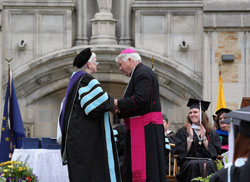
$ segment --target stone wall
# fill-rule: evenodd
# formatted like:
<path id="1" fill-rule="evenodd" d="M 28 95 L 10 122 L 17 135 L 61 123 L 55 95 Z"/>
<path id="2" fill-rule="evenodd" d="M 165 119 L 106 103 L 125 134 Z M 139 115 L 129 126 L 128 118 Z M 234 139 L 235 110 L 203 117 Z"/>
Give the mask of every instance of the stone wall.
<path id="1" fill-rule="evenodd" d="M 0 95 L 2 99 L 7 82 L 7 65 L 3 59 L 13 57 L 12 70 L 22 114 L 25 125 L 31 136 L 50 136 L 55 137 L 58 111 L 69 78 L 73 70 L 72 61 L 76 53 L 89 46 L 97 53 L 97 58 L 100 63 L 98 73 L 94 75 L 101 81 L 107 91 L 117 98 L 121 97 L 128 79 L 120 73 L 114 59 L 119 52 L 128 47 L 132 47 L 140 53 L 145 64 L 151 67 L 153 57 L 156 74 L 159 80 L 162 110 L 168 117 L 174 131 L 184 123 L 188 110 L 186 104 L 189 97 L 202 98 L 212 102 L 208 111 L 209 116 L 215 112 L 218 92 L 218 75 L 221 70 L 227 106 L 232 109 L 238 109 L 242 97 L 250 95 L 249 53 L 250 49 L 250 6 L 248 0 L 241 0 L 237 1 L 231 0 L 208 0 L 204 1 L 194 0 L 173 1 L 169 0 L 160 1 L 156 0 L 147 1 L 137 0 L 113 0 L 113 16 L 116 21 L 116 38 L 118 45 L 89 45 L 92 34 L 91 22 L 97 11 L 96 1 L 90 0 L 59 0 L 55 1 L 45 0 L 36 1 L 30 0 L 6 0 L 0 2 L 0 51 L 0 68 L 1 72 L 0 85 Z M 221 57 L 224 53 L 234 55 L 234 61 L 228 63 L 222 62 Z M 0 105 L 0 113 L 3 109 Z"/>
<path id="2" fill-rule="evenodd" d="M 242 58 L 242 54 L 241 49 L 239 46 L 239 41 L 238 33 L 236 32 L 218 32 L 217 38 L 218 40 L 218 46 L 215 50 L 215 63 L 219 65 L 219 71 L 221 71 L 221 75 L 224 83 L 239 83 L 239 79 L 238 66 L 241 62 Z M 226 54 L 230 54 L 234 55 L 235 58 L 234 63 L 226 63 L 221 61 L 223 55 L 225 55 Z"/>
<path id="3" fill-rule="evenodd" d="M 13 58 L 12 65 L 12 70 L 16 70 L 22 68 L 26 64 L 39 57 L 46 54 L 54 52 L 58 50 L 64 49 L 72 47 L 72 13 L 74 8 L 74 4 L 66 1 L 58 3 L 56 2 L 45 1 L 39 3 L 31 2 L 31 1 L 15 3 L 11 1 L 4 2 L 3 19 L 3 32 L 4 36 L 3 41 L 3 45 L 5 45 L 3 52 L 3 57 L 9 58 L 11 57 Z M 4 65 L 4 73 L 6 73 L 6 65 Z"/>
<path id="4" fill-rule="evenodd" d="M 133 16 L 135 24 L 134 31 L 134 41 L 135 47 L 146 50 L 154 52 L 158 54 L 169 58 L 173 60 L 179 64 L 183 65 L 196 73 L 197 75 L 202 76 L 202 29 L 202 4 L 197 3 L 194 8 L 192 3 L 177 4 L 168 2 L 163 3 L 154 1 L 150 3 L 144 2 L 137 2 L 133 4 L 134 16 Z"/>
<path id="5" fill-rule="evenodd" d="M 39 73 L 38 69 L 32 71 L 29 69 L 30 65 L 43 65 L 41 58 L 37 63 L 35 60 L 49 54 L 65 49 L 70 49 L 73 45 L 73 38 L 74 24 L 73 17 L 75 6 L 74 1 L 70 0 L 54 1 L 46 0 L 42 0 L 38 2 L 27 0 L 21 1 L 8 0 L 0 2 L 0 15 L 1 19 L 0 24 L 2 28 L 0 32 L 0 59 L 7 58 L 13 58 L 11 66 L 20 108 L 26 132 L 30 137 L 39 136 L 56 136 L 56 131 L 58 111 L 58 107 L 61 99 L 60 94 L 54 94 L 50 93 L 52 96 L 43 97 L 39 100 L 30 105 L 26 104 L 29 100 L 27 97 L 22 97 L 25 91 L 35 89 L 35 86 L 31 87 L 24 86 L 20 89 L 20 84 L 32 78 L 36 84 L 34 85 L 42 85 L 46 82 L 50 82 L 51 75 L 57 76 L 55 72 L 49 73 L 47 72 L 48 64 L 43 67 L 43 71 Z M 0 65 L 1 71 L 0 85 L 5 91 L 7 82 L 7 64 L 2 60 Z M 18 77 L 22 74 L 30 71 L 31 77 L 24 77 L 21 83 Z M 3 99 L 2 88 L 0 94 Z M 1 113 L 3 104 L 1 104 L 0 111 Z M 53 101 L 53 96 L 58 100 Z M 37 76 L 33 75 L 37 72 Z M 47 101 L 47 105 L 43 103 Z M 50 87 L 55 88 L 56 86 Z M 2 40 L 2 35 L 4 35 Z"/>
<path id="6" fill-rule="evenodd" d="M 219 72 L 221 72 L 223 83 L 224 93 L 227 107 L 234 110 L 239 109 L 241 103 L 242 97 L 248 97 L 250 93 L 249 90 L 249 55 L 249 40 L 250 21 L 249 23 L 250 12 L 249 10 L 250 6 L 249 1 L 244 0 L 236 1 L 230 0 L 226 2 L 218 0 L 219 1 L 209 0 L 204 2 L 204 46 L 203 44 L 204 52 L 204 64 L 203 68 L 204 72 L 203 77 L 204 82 L 203 97 L 212 102 L 209 112 L 211 114 L 215 113 L 218 93 L 218 80 Z M 234 60 L 230 62 L 226 62 L 222 61 L 222 56 L 227 54 L 234 55 Z"/>

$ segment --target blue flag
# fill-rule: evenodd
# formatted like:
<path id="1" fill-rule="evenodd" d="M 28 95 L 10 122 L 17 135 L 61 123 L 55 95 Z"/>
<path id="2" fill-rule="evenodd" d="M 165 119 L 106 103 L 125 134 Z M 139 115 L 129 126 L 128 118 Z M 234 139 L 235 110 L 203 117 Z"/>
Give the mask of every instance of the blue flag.
<path id="1" fill-rule="evenodd" d="M 13 122 L 12 131 L 13 135 L 12 136 L 12 149 L 17 148 L 21 148 L 22 146 L 22 137 L 25 137 L 25 133 L 21 116 L 18 103 L 17 98 L 15 91 L 13 80 L 11 78 L 11 96 L 10 107 L 11 111 L 9 113 L 9 94 L 8 92 L 9 86 L 7 87 L 5 100 L 3 118 L 2 126 L 1 131 L 0 155 L 0 162 L 8 161 L 9 160 L 10 146 L 10 129 L 8 121 L 9 115 L 10 113 L 12 117 L 12 124 Z"/>

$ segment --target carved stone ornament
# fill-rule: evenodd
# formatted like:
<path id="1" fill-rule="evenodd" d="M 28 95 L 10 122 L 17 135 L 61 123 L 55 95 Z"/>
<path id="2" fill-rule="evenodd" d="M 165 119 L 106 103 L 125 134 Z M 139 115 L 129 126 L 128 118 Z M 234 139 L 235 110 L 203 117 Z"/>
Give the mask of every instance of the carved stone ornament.
<path id="1" fill-rule="evenodd" d="M 189 46 L 184 39 L 179 45 L 181 51 L 187 51 L 187 50 Z"/>
<path id="2" fill-rule="evenodd" d="M 25 50 L 27 45 L 27 44 L 28 43 L 23 40 L 21 40 L 17 45 L 17 46 L 19 49 L 20 50 Z"/>
<path id="3" fill-rule="evenodd" d="M 37 78 L 37 83 L 40 85 L 46 84 L 45 83 L 50 81 L 51 79 L 51 75 L 50 74 L 45 76 L 44 76 L 38 79 Z"/>
<path id="4" fill-rule="evenodd" d="M 99 11 L 99 13 L 105 13 L 103 14 L 107 13 L 111 13 L 112 5 L 112 0 L 97 0 Z"/>

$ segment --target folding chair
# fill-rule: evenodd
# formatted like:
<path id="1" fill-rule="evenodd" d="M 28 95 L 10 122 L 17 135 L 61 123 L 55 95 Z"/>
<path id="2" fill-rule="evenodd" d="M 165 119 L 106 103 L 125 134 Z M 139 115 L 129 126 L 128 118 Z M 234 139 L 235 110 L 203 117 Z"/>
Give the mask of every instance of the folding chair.
<path id="1" fill-rule="evenodd" d="M 173 174 L 171 174 L 171 170 L 172 168 L 171 164 L 172 160 L 172 153 L 170 149 L 169 154 L 169 169 L 167 177 L 166 175 L 167 181 L 168 182 L 175 182 L 177 181 L 176 177 L 176 173 L 180 170 L 178 170 L 177 161 L 178 155 L 174 155 L 174 163 L 173 170 Z M 171 147 L 172 150 L 175 146 L 176 145 L 172 143 L 169 144 Z"/>

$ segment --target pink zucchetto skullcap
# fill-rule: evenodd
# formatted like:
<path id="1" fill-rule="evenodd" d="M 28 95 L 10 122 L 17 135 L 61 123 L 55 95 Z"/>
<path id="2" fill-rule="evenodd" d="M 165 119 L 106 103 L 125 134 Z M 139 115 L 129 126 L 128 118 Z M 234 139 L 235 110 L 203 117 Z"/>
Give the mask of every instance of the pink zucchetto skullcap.
<path id="1" fill-rule="evenodd" d="M 132 53 L 136 53 L 136 51 L 132 49 L 128 48 L 124 50 L 119 54 L 127 54 Z"/>

